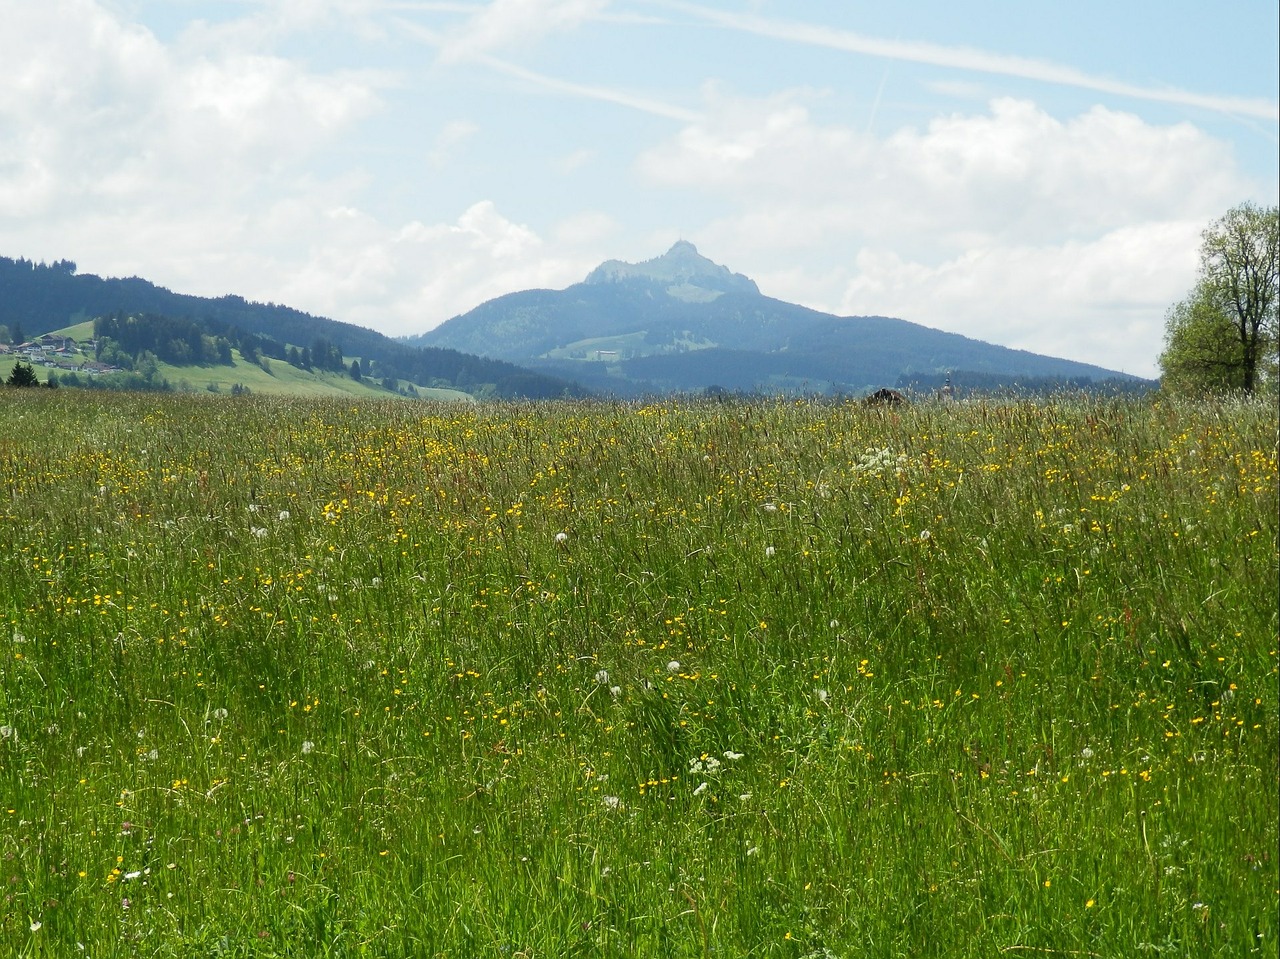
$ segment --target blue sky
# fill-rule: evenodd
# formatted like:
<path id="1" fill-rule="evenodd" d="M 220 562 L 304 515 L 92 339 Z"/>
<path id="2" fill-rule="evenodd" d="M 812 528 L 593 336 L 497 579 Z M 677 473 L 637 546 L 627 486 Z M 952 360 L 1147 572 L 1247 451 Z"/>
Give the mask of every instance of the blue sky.
<path id="1" fill-rule="evenodd" d="M 1007 345 L 1149 375 L 1155 373 L 1166 309 L 1194 283 L 1200 231 L 1238 202 L 1277 203 L 1280 16 L 1276 2 L 909 3 L 798 0 L 0 0 L 0 256 L 76 260 L 81 272 L 144 277 L 182 292 L 280 302 L 396 335 L 422 332 L 498 294 L 531 287 L 567 287 L 605 259 L 647 260 L 684 237 L 712 259 L 752 277 L 766 294 L 839 314 L 885 314 Z"/>

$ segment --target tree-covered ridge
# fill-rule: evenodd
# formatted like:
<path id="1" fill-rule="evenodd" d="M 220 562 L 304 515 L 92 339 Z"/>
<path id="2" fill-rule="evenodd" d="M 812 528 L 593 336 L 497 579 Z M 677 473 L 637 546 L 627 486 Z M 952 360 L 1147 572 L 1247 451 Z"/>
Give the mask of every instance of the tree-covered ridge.
<path id="1" fill-rule="evenodd" d="M 94 335 L 101 355 L 102 344 L 109 342 L 135 358 L 148 350 L 165 362 L 178 366 L 219 364 L 232 365 L 232 341 L 225 336 L 210 335 L 200 324 L 187 320 L 152 314 L 126 316 L 119 312 L 113 315 L 96 318 L 94 325 Z"/>
<path id="2" fill-rule="evenodd" d="M 362 374 L 387 381 L 402 380 L 424 387 L 446 386 L 481 394 L 508 397 L 541 398 L 583 395 L 585 391 L 573 381 L 533 372 L 509 362 L 469 355 L 450 349 L 411 346 L 369 329 L 313 315 L 283 305 L 256 303 L 234 295 L 212 298 L 175 293 L 141 278 L 114 279 L 76 273 L 76 263 L 63 259 L 50 264 L 0 257 L 0 324 L 32 337 L 94 318 L 113 316 L 162 317 L 198 326 L 202 336 L 225 339 L 252 361 L 264 356 L 307 369 L 346 370 L 342 357 L 360 357 Z M 192 363 L 205 349 L 195 350 L 189 326 L 184 336 L 168 336 L 169 342 L 185 342 L 191 349 Z M 166 324 L 171 334 L 178 326 Z M 139 329 L 140 336 L 153 335 Z"/>

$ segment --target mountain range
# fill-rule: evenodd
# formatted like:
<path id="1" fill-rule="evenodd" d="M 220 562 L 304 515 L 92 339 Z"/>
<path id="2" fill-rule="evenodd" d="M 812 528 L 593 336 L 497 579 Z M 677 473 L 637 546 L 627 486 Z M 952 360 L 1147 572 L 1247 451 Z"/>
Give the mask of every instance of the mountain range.
<path id="1" fill-rule="evenodd" d="M 1012 349 L 885 316 L 836 316 L 764 296 L 755 282 L 701 255 L 692 243 L 680 240 L 661 256 L 635 264 L 610 259 L 579 283 L 562 290 L 528 290 L 497 297 L 406 342 L 500 359 L 605 392 L 623 396 L 677 391 L 722 390 L 763 392 L 864 393 L 883 386 L 937 388 L 950 376 L 958 389 L 1064 385 L 1133 388 L 1150 382 L 1090 364 Z"/>
<path id="2" fill-rule="evenodd" d="M 884 386 L 932 391 L 952 379 L 955 393 L 1014 388 L 1043 391 L 1067 386 L 1111 390 L 1143 389 L 1154 383 L 1098 366 L 1007 348 L 885 316 L 836 316 L 762 295 L 755 281 L 701 255 L 692 243 L 680 240 L 663 255 L 637 264 L 610 259 L 564 290 L 528 290 L 500 296 L 421 335 L 396 340 L 372 330 L 275 304 L 254 303 L 237 296 L 210 298 L 175 293 L 139 278 L 109 279 L 79 273 L 71 260 L 46 264 L 0 257 L 0 326 L 29 338 L 111 315 L 135 317 L 161 336 L 178 318 L 197 328 L 192 341 L 226 342 L 241 354 L 282 360 L 309 373 L 313 365 L 342 370 L 356 357 L 368 385 L 412 393 L 406 385 L 495 397 L 549 398 L 597 393 L 623 397 L 683 392 L 863 394 Z M 163 342 L 150 348 L 164 360 Z"/>

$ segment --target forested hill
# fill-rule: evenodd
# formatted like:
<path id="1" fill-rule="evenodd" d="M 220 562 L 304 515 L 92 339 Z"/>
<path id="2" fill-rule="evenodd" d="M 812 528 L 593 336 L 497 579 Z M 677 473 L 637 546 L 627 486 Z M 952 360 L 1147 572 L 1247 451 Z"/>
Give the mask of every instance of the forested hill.
<path id="1" fill-rule="evenodd" d="M 424 386 L 446 383 L 470 393 L 483 386 L 499 396 L 537 398 L 580 395 L 585 391 L 576 383 L 526 369 L 509 362 L 475 356 L 447 348 L 410 346 L 369 329 L 313 315 L 281 305 L 256 303 L 234 295 L 212 298 L 175 293 L 141 278 L 116 279 L 76 273 L 76 263 L 63 259 L 50 264 L 0 257 L 0 326 L 6 326 L 15 338 L 30 338 L 98 317 L 125 314 L 142 314 L 192 320 L 210 334 L 225 335 L 232 332 L 257 335 L 263 354 L 285 360 L 288 347 L 308 348 L 321 339 L 336 348 L 342 355 L 375 361 L 380 375 L 402 379 Z"/>

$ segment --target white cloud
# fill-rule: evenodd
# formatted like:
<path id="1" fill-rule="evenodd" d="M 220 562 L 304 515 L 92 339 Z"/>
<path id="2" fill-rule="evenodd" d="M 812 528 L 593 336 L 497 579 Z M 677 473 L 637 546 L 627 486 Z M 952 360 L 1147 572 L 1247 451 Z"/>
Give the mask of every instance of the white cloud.
<path id="1" fill-rule="evenodd" d="M 5 5 L 6 28 L 0 34 L 0 245 L 7 254 L 53 259 L 70 255 L 95 272 L 117 275 L 140 273 L 166 285 L 193 292 L 243 292 L 237 274 L 215 266 L 247 265 L 249 278 L 307 233 L 284 235 L 300 208 L 326 209 L 344 203 L 364 185 L 359 175 L 319 179 L 306 166 L 355 123 L 380 108 L 381 75 L 345 72 L 319 73 L 282 58 L 254 52 L 171 50 L 145 29 L 121 21 L 91 0 L 48 0 Z"/>
<path id="2" fill-rule="evenodd" d="M 735 268 L 753 275 L 766 293 L 835 312 L 888 314 L 1001 342 L 1115 366 L 1117 330 L 1139 337 L 1123 350 L 1130 366 L 1152 372 L 1165 306 L 1183 294 L 1193 278 L 1199 229 L 1255 188 L 1237 172 L 1230 149 L 1188 123 L 1158 127 L 1127 113 L 1097 107 L 1068 119 L 1057 119 L 1027 100 L 997 99 L 983 112 L 942 115 L 923 128 L 905 127 L 879 139 L 848 127 L 819 124 L 809 114 L 810 93 L 792 93 L 757 101 L 728 98 L 711 88 L 707 118 L 640 156 L 637 170 L 649 182 L 722 197 L 733 210 L 700 233 Z M 811 263 L 807 271 L 777 270 L 778 259 Z"/>
<path id="3" fill-rule="evenodd" d="M 376 76 L 351 73 L 317 74 L 279 57 L 232 52 L 210 57 L 175 57 L 149 32 L 117 21 L 101 7 L 86 0 L 51 0 L 40 4 L 15 4 L 19 22 L 8 22 L 0 40 L 0 132 L 0 179 L 0 197 L 26 196 L 21 212 L 6 205 L 0 213 L 51 216 L 91 213 L 100 205 L 145 204 L 163 199 L 189 204 L 191 208 L 214 207 L 270 178 L 378 107 Z"/>
<path id="4" fill-rule="evenodd" d="M 581 280 L 597 262 L 585 248 L 611 224 L 590 215 L 563 224 L 552 249 L 535 231 L 504 216 L 491 200 L 476 202 L 451 222 L 427 223 L 417 220 L 389 228 L 361 212 L 344 208 L 331 210 L 326 217 L 315 217 L 304 206 L 281 214 L 283 234 L 300 235 L 309 229 L 316 239 L 303 262 L 277 262 L 266 268 L 246 262 L 235 267 L 249 287 L 278 290 L 283 301 L 300 309 L 376 328 L 392 335 L 420 333 L 491 298 L 519 289 L 562 287 Z"/>
<path id="5" fill-rule="evenodd" d="M 1114 230 L 1093 240 L 1044 246 L 1005 247 L 996 245 L 974 248 L 942 262 L 923 263 L 883 249 L 861 250 L 838 306 L 841 314 L 901 316 L 923 324 L 1004 345 L 1089 362 L 1142 375 L 1156 375 L 1154 359 L 1160 348 L 1165 309 L 1184 294 L 1195 271 L 1199 235 L 1203 221 L 1153 222 Z"/>
<path id="6" fill-rule="evenodd" d="M 447 62 L 465 60 L 498 52 L 510 48 L 527 49 L 548 34 L 571 29 L 602 14 L 610 0 L 493 0 L 481 8 L 460 27 L 441 35 L 441 59 Z"/>

